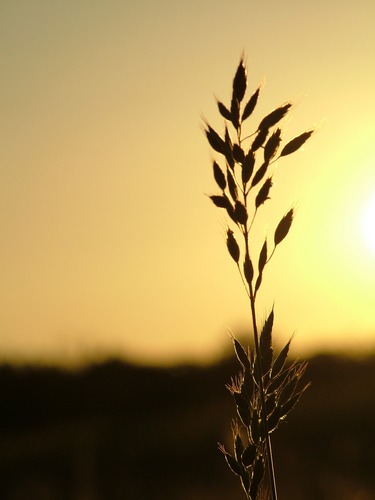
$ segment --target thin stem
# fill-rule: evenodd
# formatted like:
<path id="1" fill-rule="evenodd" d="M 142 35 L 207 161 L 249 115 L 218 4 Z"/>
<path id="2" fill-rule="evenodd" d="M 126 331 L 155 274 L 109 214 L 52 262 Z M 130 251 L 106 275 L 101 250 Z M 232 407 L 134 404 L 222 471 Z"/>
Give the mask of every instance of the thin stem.
<path id="1" fill-rule="evenodd" d="M 242 142 L 250 138 L 256 134 L 256 131 L 254 132 L 251 134 L 250 134 L 247 136 L 241 139 L 240 146 L 242 143 Z"/>

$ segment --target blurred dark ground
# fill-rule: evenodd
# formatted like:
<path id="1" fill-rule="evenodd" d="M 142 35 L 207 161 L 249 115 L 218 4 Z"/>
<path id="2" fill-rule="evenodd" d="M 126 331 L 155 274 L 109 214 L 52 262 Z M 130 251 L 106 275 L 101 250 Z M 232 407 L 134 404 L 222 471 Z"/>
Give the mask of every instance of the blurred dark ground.
<path id="1" fill-rule="evenodd" d="M 231 420 L 235 415 L 234 405 L 225 385 L 239 369 L 238 363 L 233 359 L 208 367 L 189 366 L 170 368 L 139 367 L 118 361 L 109 361 L 73 372 L 60 369 L 0 366 L 0 500 L 193 500 L 244 499 L 238 480 L 228 469 L 222 454 L 217 450 L 217 441 L 223 442 L 231 449 Z M 375 357 L 358 360 L 328 356 L 311 358 L 305 378 L 313 383 L 288 419 L 273 435 L 273 448 L 280 499 L 309 500 L 316 499 L 364 500 L 375 499 Z"/>

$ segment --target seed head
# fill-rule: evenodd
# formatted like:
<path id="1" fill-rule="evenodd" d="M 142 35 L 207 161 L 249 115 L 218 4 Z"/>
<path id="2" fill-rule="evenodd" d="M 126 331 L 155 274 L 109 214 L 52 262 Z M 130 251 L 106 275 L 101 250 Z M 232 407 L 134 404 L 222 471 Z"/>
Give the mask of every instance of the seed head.
<path id="1" fill-rule="evenodd" d="M 275 231 L 274 238 L 274 242 L 276 247 L 285 237 L 286 237 L 290 229 L 291 225 L 293 221 L 294 212 L 293 208 L 289 210 L 289 211 L 281 220 L 278 225 Z"/>
<path id="2" fill-rule="evenodd" d="M 230 254 L 234 261 L 238 264 L 240 256 L 240 249 L 237 243 L 232 230 L 228 228 L 227 233 L 227 247 Z"/>

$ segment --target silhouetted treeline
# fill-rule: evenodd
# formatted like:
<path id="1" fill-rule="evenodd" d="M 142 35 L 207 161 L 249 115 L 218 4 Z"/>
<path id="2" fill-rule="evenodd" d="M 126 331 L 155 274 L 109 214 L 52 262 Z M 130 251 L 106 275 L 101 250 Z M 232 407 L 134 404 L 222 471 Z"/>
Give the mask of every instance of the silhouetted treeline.
<path id="1" fill-rule="evenodd" d="M 240 500 L 244 498 L 238 481 L 228 469 L 217 445 L 218 440 L 230 447 L 231 420 L 235 415 L 233 400 L 224 386 L 239 369 L 237 362 L 232 359 L 207 367 L 189 366 L 170 368 L 156 368 L 135 366 L 118 361 L 110 361 L 74 372 L 57 369 L 29 367 L 19 368 L 0 366 L 0 498 L 6 500 L 196 500 L 223 499 Z M 367 500 L 375 498 L 375 358 L 358 360 L 320 356 L 311 360 L 305 378 L 313 383 L 290 417 L 274 434 L 273 444 L 280 499 L 311 500 L 336 498 L 342 500 Z"/>

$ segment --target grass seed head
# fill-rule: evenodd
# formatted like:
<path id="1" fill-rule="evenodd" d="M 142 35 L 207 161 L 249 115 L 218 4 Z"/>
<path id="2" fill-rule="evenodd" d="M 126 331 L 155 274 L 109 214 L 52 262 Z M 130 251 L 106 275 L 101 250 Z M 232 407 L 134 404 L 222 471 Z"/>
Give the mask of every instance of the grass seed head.
<path id="1" fill-rule="evenodd" d="M 256 462 L 254 467 L 251 487 L 250 492 L 250 497 L 256 499 L 257 497 L 258 491 L 264 475 L 265 470 L 265 466 L 263 457 L 259 456 Z"/>
<path id="2" fill-rule="evenodd" d="M 303 144 L 310 138 L 314 131 L 310 129 L 310 131 L 305 132 L 298 136 L 293 139 L 284 146 L 280 154 L 280 157 L 288 155 L 293 153 L 302 147 Z"/>
<path id="3" fill-rule="evenodd" d="M 236 201 L 238 198 L 238 191 L 236 182 L 230 169 L 228 167 L 227 172 L 227 181 L 230 194 L 233 200 Z"/>
<path id="4" fill-rule="evenodd" d="M 262 273 L 265 266 L 267 262 L 267 240 L 265 240 L 263 245 L 259 256 L 258 267 L 259 273 Z"/>
<path id="5" fill-rule="evenodd" d="M 232 119 L 231 120 L 232 124 L 237 131 L 239 129 L 240 119 L 240 103 L 236 96 L 234 94 L 231 101 L 231 111 L 230 109 Z"/>
<path id="6" fill-rule="evenodd" d="M 217 100 L 217 102 L 218 108 L 220 113 L 226 120 L 231 121 L 232 117 L 230 112 L 227 108 L 222 102 Z"/>
<path id="7" fill-rule="evenodd" d="M 281 140 L 281 129 L 277 128 L 273 134 L 271 135 L 266 144 L 264 150 L 264 161 L 268 163 L 275 155 L 279 147 Z"/>
<path id="8" fill-rule="evenodd" d="M 240 224 L 245 225 L 247 221 L 248 217 L 248 214 L 245 206 L 238 200 L 237 200 L 235 204 L 234 212 L 235 220 Z"/>
<path id="9" fill-rule="evenodd" d="M 210 195 L 209 197 L 216 207 L 221 208 L 227 208 L 228 206 L 228 201 L 229 201 L 225 195 Z"/>
<path id="10" fill-rule="evenodd" d="M 265 129 L 259 129 L 259 130 L 252 144 L 251 149 L 254 152 L 260 148 L 264 143 L 268 136 L 269 130 L 268 128 L 263 128 Z"/>
<path id="11" fill-rule="evenodd" d="M 255 161 L 255 156 L 252 150 L 250 150 L 245 157 L 244 161 L 242 165 L 242 169 L 241 174 L 243 183 L 246 184 L 248 183 L 252 175 L 254 169 Z"/>
<path id="12" fill-rule="evenodd" d="M 226 187 L 226 179 L 224 174 L 220 167 L 216 161 L 214 161 L 213 164 L 213 171 L 215 180 L 220 188 L 220 189 L 224 190 Z"/>
<path id="13" fill-rule="evenodd" d="M 211 147 L 216 151 L 222 154 L 225 154 L 225 143 L 214 129 L 207 124 L 206 125 L 207 127 L 205 131 L 207 139 Z"/>
<path id="14" fill-rule="evenodd" d="M 227 247 L 230 254 L 234 261 L 238 264 L 240 256 L 240 249 L 234 236 L 234 234 L 232 230 L 228 228 L 227 231 Z"/>
<path id="15" fill-rule="evenodd" d="M 228 164 L 232 171 L 234 171 L 235 163 L 235 162 L 233 154 L 233 143 L 227 126 L 225 129 L 225 157 Z"/>
<path id="16" fill-rule="evenodd" d="M 260 190 L 259 191 L 257 197 L 256 195 L 255 204 L 256 208 L 258 208 L 263 204 L 264 204 L 267 199 L 270 199 L 269 194 L 271 188 L 273 183 L 272 182 L 272 177 L 269 177 L 264 183 Z"/>
<path id="17" fill-rule="evenodd" d="M 251 187 L 253 187 L 259 183 L 263 178 L 267 171 L 268 167 L 268 163 L 266 162 L 264 162 L 259 168 L 256 172 L 251 183 Z"/>
<path id="18" fill-rule="evenodd" d="M 233 83 L 233 95 L 240 103 L 243 99 L 246 91 L 247 85 L 247 78 L 245 65 L 243 60 L 241 59 L 234 78 Z"/>
<path id="19" fill-rule="evenodd" d="M 292 105 L 291 103 L 287 103 L 277 108 L 267 115 L 260 123 L 258 127 L 258 130 L 268 130 L 279 122 L 287 113 L 291 107 Z"/>
<path id="20" fill-rule="evenodd" d="M 264 324 L 260 337 L 260 350 L 262 371 L 263 375 L 267 373 L 271 367 L 273 355 L 272 338 L 272 332 L 274 317 L 274 313 L 273 308 L 269 315 Z"/>
<path id="21" fill-rule="evenodd" d="M 280 373 L 284 366 L 287 358 L 290 346 L 291 340 L 292 340 L 291 338 L 280 352 L 273 364 L 272 369 L 272 378 L 273 378 Z"/>
<path id="22" fill-rule="evenodd" d="M 238 359 L 242 365 L 245 369 L 250 369 L 250 362 L 249 357 L 245 350 L 238 340 L 236 338 L 232 337 L 235 353 Z"/>
<path id="23" fill-rule="evenodd" d="M 274 234 L 274 242 L 275 246 L 276 246 L 283 241 L 283 240 L 287 235 L 289 231 L 293 221 L 294 213 L 294 208 L 290 209 L 288 213 L 282 218 L 277 227 Z"/>
<path id="24" fill-rule="evenodd" d="M 242 116 L 242 121 L 246 120 L 253 112 L 256 106 L 259 96 L 261 88 L 260 86 L 259 86 L 245 106 Z"/>
<path id="25" fill-rule="evenodd" d="M 243 164 L 243 163 L 245 160 L 245 153 L 241 147 L 237 144 L 235 144 L 237 143 L 233 144 L 233 156 L 237 163 L 239 163 Z"/>
<path id="26" fill-rule="evenodd" d="M 249 286 L 251 286 L 254 274 L 253 266 L 250 258 L 248 254 L 246 254 L 243 266 L 244 275 L 247 283 L 248 283 Z"/>
<path id="27" fill-rule="evenodd" d="M 257 448 L 254 444 L 249 444 L 242 454 L 242 460 L 244 467 L 248 467 L 252 466 L 256 458 L 257 454 Z"/>
<path id="28" fill-rule="evenodd" d="M 237 475 L 241 476 L 243 472 L 243 468 L 236 460 L 233 456 L 226 452 L 225 454 L 225 458 L 231 470 Z"/>
<path id="29" fill-rule="evenodd" d="M 247 500 L 258 500 L 262 498 L 277 498 L 269 439 L 269 435 L 294 406 L 308 385 L 301 389 L 299 383 L 307 364 L 295 362 L 291 365 L 286 365 L 290 340 L 274 360 L 272 332 L 273 322 L 273 309 L 266 320 L 259 336 L 258 332 L 255 305 L 257 292 L 262 282 L 263 270 L 277 247 L 288 234 L 294 218 L 294 209 L 289 210 L 282 218 L 274 231 L 274 247 L 268 257 L 267 238 L 263 244 L 258 259 L 258 275 L 253 288 L 254 274 L 253 263 L 250 258 L 250 242 L 249 234 L 259 207 L 265 203 L 273 185 L 271 176 L 267 173 L 269 166 L 275 159 L 295 153 L 309 139 L 313 131 L 304 132 L 287 143 L 280 151 L 281 131 L 277 124 L 288 114 L 292 104 L 286 103 L 272 111 L 263 118 L 253 134 L 242 137 L 242 122 L 251 116 L 258 102 L 261 87 L 257 88 L 248 101 L 243 102 L 247 89 L 247 74 L 243 58 L 241 58 L 233 80 L 231 100 L 229 107 L 217 100 L 218 110 L 225 121 L 225 132 L 223 138 L 205 121 L 205 133 L 212 149 L 224 156 L 227 165 L 222 169 L 215 160 L 213 166 L 214 178 L 222 194 L 210 196 L 215 206 L 225 209 L 228 215 L 244 238 L 244 258 L 241 259 L 241 251 L 232 230 L 228 227 L 226 235 L 226 243 L 230 255 L 236 263 L 251 302 L 254 336 L 254 351 L 247 350 L 231 335 L 235 352 L 242 369 L 227 387 L 235 401 L 238 418 L 233 434 L 234 454 L 228 454 L 223 445 L 219 445 L 231 470 L 240 477 Z M 268 469 L 270 479 L 268 492 L 263 480 L 266 465 Z M 234 127 L 237 137 L 233 142 L 228 129 L 229 121 Z M 249 202 L 249 194 L 254 195 L 255 208 Z M 244 142 L 250 138 L 250 145 L 244 149 Z M 256 155 L 260 166 L 255 170 Z M 256 194 L 250 191 L 259 184 Z M 239 264 L 240 258 L 243 263 L 242 270 Z M 246 436 L 246 443 L 241 439 Z"/>

